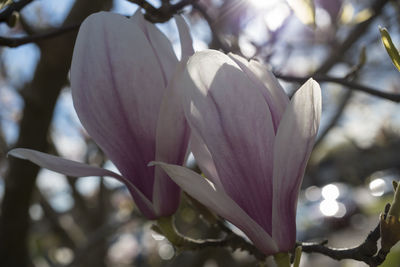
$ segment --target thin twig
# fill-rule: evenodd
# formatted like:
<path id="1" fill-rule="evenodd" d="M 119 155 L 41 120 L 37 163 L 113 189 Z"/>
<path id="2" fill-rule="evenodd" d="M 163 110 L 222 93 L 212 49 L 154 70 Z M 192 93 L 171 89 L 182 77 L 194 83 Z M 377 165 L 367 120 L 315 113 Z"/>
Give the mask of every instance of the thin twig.
<path id="1" fill-rule="evenodd" d="M 380 265 L 385 260 L 387 252 L 385 253 L 381 250 L 376 254 L 378 250 L 377 243 L 380 237 L 380 224 L 379 222 L 373 231 L 369 233 L 369 234 L 363 243 L 356 247 L 352 248 L 342 248 L 338 249 L 325 246 L 326 242 L 321 244 L 317 243 L 304 243 L 300 244 L 302 247 L 302 251 L 308 253 L 319 253 L 327 256 L 333 259 L 338 260 L 347 259 L 351 259 L 364 262 L 370 266 L 374 267 Z M 386 216 L 390 208 L 390 204 L 386 204 L 384 216 Z"/>
<path id="2" fill-rule="evenodd" d="M 195 2 L 196 3 L 192 3 L 193 8 L 199 12 L 203 17 L 206 21 L 210 28 L 210 30 L 212 34 L 213 41 L 215 42 L 216 46 L 224 52 L 226 53 L 230 52 L 230 49 L 225 42 L 221 39 L 219 34 L 217 30 L 214 25 L 212 18 L 210 17 L 206 11 L 205 7 L 199 3 Z"/>
<path id="3" fill-rule="evenodd" d="M 4 37 L 0 36 L 0 46 L 15 47 L 16 47 L 30 43 L 36 43 L 43 40 L 53 38 L 69 32 L 78 30 L 80 25 L 81 24 L 75 24 L 73 25 L 67 26 L 54 30 L 44 33 L 21 37 Z"/>
<path id="4" fill-rule="evenodd" d="M 0 12 L 0 22 L 7 22 L 9 18 L 13 13 L 13 12 L 17 12 L 33 1 L 34 0 L 19 0 L 21 1 L 14 2 L 4 8 L 2 12 Z"/>
<path id="5" fill-rule="evenodd" d="M 345 39 L 338 47 L 334 47 L 330 55 L 317 70 L 316 73 L 320 74 L 327 73 L 337 62 L 341 60 L 346 53 L 361 36 L 363 36 L 369 27 L 376 18 L 378 18 L 384 7 L 390 0 L 375 0 L 371 5 L 369 9 L 373 14 L 370 18 L 363 22 L 358 24 L 351 30 Z"/>
<path id="6" fill-rule="evenodd" d="M 173 15 L 174 15 L 180 11 L 185 7 L 191 5 L 197 1 L 198 0 L 182 0 L 179 2 L 175 4 L 170 4 L 165 1 L 162 2 L 162 6 L 158 8 L 156 8 L 148 2 L 144 0 L 128 0 L 131 2 L 136 4 L 145 10 L 145 18 L 151 22 L 156 23 L 162 23 L 167 21 L 173 17 Z"/>
<path id="7" fill-rule="evenodd" d="M 389 93 L 370 87 L 353 82 L 350 81 L 343 78 L 329 76 L 327 75 L 317 75 L 312 77 L 314 79 L 319 82 L 330 82 L 340 84 L 345 86 L 352 90 L 361 91 L 367 93 L 371 95 L 390 100 L 397 103 L 400 102 L 400 94 Z M 303 77 L 299 77 L 287 75 L 275 74 L 276 77 L 285 81 L 303 83 L 307 81 L 312 76 Z"/>
<path id="8" fill-rule="evenodd" d="M 135 3 L 141 7 L 145 10 L 145 18 L 152 22 L 164 22 L 169 20 L 172 16 L 178 12 L 183 8 L 193 3 L 198 0 L 183 0 L 173 5 L 165 5 L 158 8 L 154 7 L 146 1 L 140 0 L 129 0 L 134 3 Z M 67 26 L 60 28 L 44 33 L 36 34 L 28 36 L 20 37 L 8 37 L 0 36 L 0 46 L 12 47 L 16 47 L 30 43 L 35 43 L 39 42 L 43 40 L 50 39 L 69 32 L 78 30 L 81 24 L 75 24 L 73 25 Z M 0 13 L 0 20 L 1 22 L 1 17 L 4 13 Z M 16 3 L 27 2 L 25 1 L 20 1 Z M 7 9 L 3 12 L 8 14 Z M 14 11 L 16 8 L 15 6 L 12 10 Z M 17 6 L 21 8 L 23 7 Z"/>
<path id="9" fill-rule="evenodd" d="M 350 100 L 354 92 L 355 91 L 349 90 L 345 92 L 345 93 L 341 98 L 335 113 L 333 117 L 332 117 L 327 125 L 321 132 L 319 136 L 314 145 L 314 149 L 319 146 L 328 134 L 335 126 L 343 115 L 345 109 L 350 102 Z"/>

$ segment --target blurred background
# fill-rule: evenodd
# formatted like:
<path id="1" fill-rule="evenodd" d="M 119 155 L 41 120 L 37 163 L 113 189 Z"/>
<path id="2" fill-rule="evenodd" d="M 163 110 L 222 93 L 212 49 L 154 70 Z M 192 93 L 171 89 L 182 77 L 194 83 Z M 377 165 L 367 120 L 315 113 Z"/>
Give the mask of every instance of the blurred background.
<path id="1" fill-rule="evenodd" d="M 311 75 L 320 79 L 323 96 L 323 108 L 322 121 L 317 142 L 305 176 L 298 206 L 297 224 L 299 241 L 317 241 L 329 240 L 329 245 L 336 247 L 347 247 L 359 245 L 375 227 L 385 204 L 391 201 L 393 194 L 391 180 L 399 180 L 400 162 L 400 75 L 392 63 L 381 41 L 379 26 L 387 28 L 395 44 L 400 44 L 400 2 L 379 0 L 315 0 L 315 23 L 293 6 L 294 1 L 278 0 L 199 0 L 183 8 L 183 13 L 192 30 L 195 50 L 211 48 L 234 52 L 267 63 L 278 77 L 289 96 Z M 102 177 L 70 178 L 38 167 L 25 161 L 6 157 L 7 151 L 15 147 L 31 148 L 114 170 L 113 166 L 86 133 L 82 127 L 73 108 L 68 77 L 73 46 L 77 31 L 76 27 L 52 38 L 44 38 L 11 48 L 3 45 L 0 49 L 0 267 L 103 266 L 256 266 L 255 258 L 245 252 L 216 248 L 199 251 L 178 253 L 164 238 L 151 230 L 151 223 L 140 215 L 124 185 L 114 180 Z M 106 10 L 130 16 L 139 6 L 126 0 L 36 0 L 32 1 L 20 0 L 26 4 L 19 13 L 4 19 L 0 12 L 0 36 L 17 37 L 31 37 L 52 30 L 77 25 L 91 13 Z M 218 237 L 218 231 L 202 221 L 198 214 L 198 207 L 184 196 L 177 218 L 179 231 L 196 239 Z M 302 254 L 302 266 L 367 266 L 352 260 L 337 262 L 319 254 Z M 170 38 L 179 57 L 179 41 L 174 20 L 156 25 Z M 400 246 L 393 248 L 383 266 L 400 266 Z M 382 97 L 356 90 L 359 84 L 388 94 Z M 148 0 L 156 8 L 170 1 Z M 195 162 L 191 159 L 189 165 L 195 168 Z M 338 80 L 334 83 L 328 82 L 332 77 Z"/>

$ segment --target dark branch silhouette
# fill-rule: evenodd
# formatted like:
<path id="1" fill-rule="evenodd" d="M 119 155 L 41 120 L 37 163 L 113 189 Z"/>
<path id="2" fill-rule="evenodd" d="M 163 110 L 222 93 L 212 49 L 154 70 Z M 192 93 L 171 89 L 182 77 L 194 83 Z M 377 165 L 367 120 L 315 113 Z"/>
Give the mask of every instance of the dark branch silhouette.
<path id="1" fill-rule="evenodd" d="M 14 12 L 18 12 L 33 1 L 34 0 L 19 0 L 21 1 L 14 2 L 4 8 L 3 11 L 0 12 L 0 22 L 7 22 L 10 17 Z"/>
<path id="2" fill-rule="evenodd" d="M 321 244 L 309 243 L 304 243 L 300 244 L 302 247 L 302 251 L 309 253 L 319 253 L 328 256 L 333 259 L 338 260 L 347 259 L 351 259 L 364 262 L 372 267 L 378 266 L 384 262 L 389 251 L 383 251 L 381 248 L 378 253 L 378 247 L 377 243 L 380 238 L 380 224 L 379 222 L 373 231 L 369 233 L 369 234 L 363 243 L 356 247 L 352 248 L 342 248 L 338 249 L 325 246 L 327 242 L 319 243 Z M 391 204 L 387 204 L 385 208 L 384 218 L 386 218 L 388 212 Z"/>
<path id="3" fill-rule="evenodd" d="M 73 25 L 67 26 L 44 33 L 37 34 L 29 36 L 19 37 L 4 37 L 0 36 L 0 46 L 15 47 L 16 47 L 30 43 L 36 43 L 44 40 L 53 38 L 72 31 L 76 31 L 80 28 L 80 24 L 75 24 Z"/>
<path id="4" fill-rule="evenodd" d="M 310 77 L 321 83 L 326 82 L 330 82 L 340 84 L 345 86 L 350 89 L 367 93 L 371 95 L 389 100 L 395 102 L 400 102 L 400 94 L 389 93 L 370 87 L 353 82 L 348 80 L 344 78 L 334 77 L 326 75 L 317 75 L 313 76 L 301 77 L 287 75 L 275 74 L 276 77 L 285 81 L 303 83 L 307 81 Z"/>

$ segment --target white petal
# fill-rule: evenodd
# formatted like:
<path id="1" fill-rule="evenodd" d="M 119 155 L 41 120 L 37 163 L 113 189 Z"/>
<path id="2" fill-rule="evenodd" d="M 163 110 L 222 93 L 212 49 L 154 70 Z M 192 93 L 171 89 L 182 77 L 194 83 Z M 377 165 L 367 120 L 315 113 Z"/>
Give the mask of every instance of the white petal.
<path id="1" fill-rule="evenodd" d="M 267 233 L 234 202 L 224 191 L 219 188 L 214 188 L 205 178 L 186 168 L 180 166 L 167 164 L 159 162 L 155 162 L 151 164 L 155 164 L 161 166 L 178 185 L 191 196 L 210 209 L 223 217 L 232 223 L 244 232 L 256 246 L 260 250 L 267 255 L 269 255 L 277 252 L 277 246 L 268 233 Z"/>
<path id="2" fill-rule="evenodd" d="M 199 136 L 206 146 L 211 154 L 222 185 L 229 196 L 259 224 L 271 234 L 272 192 L 273 146 L 275 137 L 275 133 L 269 108 L 260 91 L 236 63 L 230 58 L 222 53 L 215 50 L 206 50 L 195 54 L 189 59 L 187 70 L 189 78 L 180 82 L 186 89 L 184 93 L 185 97 L 184 106 L 187 119 L 193 132 Z"/>
<path id="3" fill-rule="evenodd" d="M 321 91 L 318 83 L 310 79 L 298 90 L 292 99 L 290 104 L 285 112 L 278 130 L 274 149 L 273 202 L 273 237 L 277 242 L 280 250 L 287 251 L 294 247 L 296 235 L 296 211 L 298 195 L 302 181 L 306 165 L 310 156 L 319 125 L 321 112 Z"/>
<path id="4" fill-rule="evenodd" d="M 147 39 L 149 48 L 153 49 L 153 52 L 156 57 L 158 62 L 161 66 L 165 82 L 165 88 L 167 85 L 169 80 L 173 74 L 178 61 L 173 49 L 172 45 L 169 39 L 153 24 L 144 19 L 144 17 L 139 8 L 132 17 L 131 20 L 136 28 L 138 24 L 139 25 Z M 138 46 L 131 49 L 137 49 L 139 53 L 142 48 Z"/>
<path id="5" fill-rule="evenodd" d="M 209 150 L 202 139 L 198 136 L 197 132 L 193 132 L 191 136 L 190 143 L 190 148 L 196 160 L 196 162 L 208 180 L 211 180 L 215 184 L 221 188 L 223 188 L 218 174 L 215 165 L 214 161 L 211 154 Z"/>
<path id="6" fill-rule="evenodd" d="M 178 28 L 180 38 L 181 48 L 181 61 L 185 63 L 187 59 L 194 54 L 193 43 L 192 36 L 191 38 L 190 30 L 188 26 L 183 17 L 179 15 L 175 15 L 174 17 Z"/>
<path id="7" fill-rule="evenodd" d="M 18 148 L 11 150 L 7 154 L 21 159 L 28 160 L 44 168 L 73 177 L 100 176 L 107 176 L 115 178 L 126 185 L 132 193 L 137 194 L 141 201 L 145 206 L 147 212 L 152 213 L 153 211 L 153 207 L 151 202 L 128 180 L 118 174 L 108 170 L 101 168 L 92 166 L 78 162 L 69 160 L 52 155 L 37 151 L 29 149 Z"/>
<path id="8" fill-rule="evenodd" d="M 167 88 L 161 105 L 158 122 L 156 136 L 156 160 L 174 164 L 182 165 L 186 159 L 188 152 L 188 147 L 190 130 L 185 118 L 182 103 L 182 88 L 179 84 L 180 77 L 186 66 L 186 62 L 180 62 Z M 170 215 L 175 212 L 179 202 L 179 190 L 163 170 L 156 166 L 153 193 L 153 202 L 159 214 L 165 216 Z"/>
<path id="9" fill-rule="evenodd" d="M 152 198 L 154 169 L 146 167 L 148 162 L 155 159 L 155 141 L 158 113 L 166 86 L 166 82 L 159 59 L 146 36 L 138 24 L 120 15 L 104 12 L 89 16 L 80 28 L 75 47 L 71 67 L 71 84 L 74 106 L 81 122 L 90 135 L 122 173 L 122 175 L 131 181 L 150 199 Z M 170 65 L 174 65 L 173 71 L 177 62 L 176 57 Z M 167 46 L 162 46 L 166 49 L 157 52 L 169 51 Z"/>
<path id="10" fill-rule="evenodd" d="M 287 106 L 289 102 L 289 99 L 284 90 L 279 83 L 271 71 L 267 70 L 269 69 L 258 62 L 254 60 L 248 61 L 244 58 L 240 56 L 230 53 L 229 55 L 242 69 L 255 84 L 255 85 L 260 91 L 268 104 L 273 119 L 275 132 L 277 129 L 280 121 Z"/>

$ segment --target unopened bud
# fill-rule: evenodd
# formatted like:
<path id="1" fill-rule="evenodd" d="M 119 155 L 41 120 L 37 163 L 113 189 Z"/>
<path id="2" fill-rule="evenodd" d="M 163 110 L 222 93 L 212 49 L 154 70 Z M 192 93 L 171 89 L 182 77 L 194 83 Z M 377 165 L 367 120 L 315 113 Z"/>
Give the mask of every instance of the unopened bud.
<path id="1" fill-rule="evenodd" d="M 389 252 L 392 247 L 400 240 L 400 187 L 397 182 L 393 182 L 393 187 L 395 188 L 395 192 L 394 196 L 393 201 L 388 212 L 386 216 L 382 214 L 380 218 L 381 241 L 382 251 Z"/>

